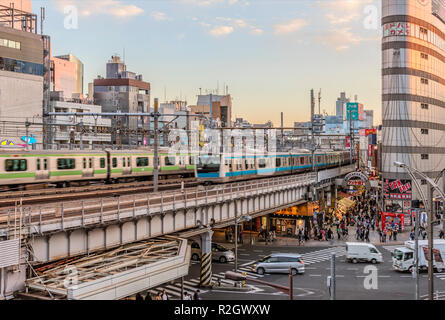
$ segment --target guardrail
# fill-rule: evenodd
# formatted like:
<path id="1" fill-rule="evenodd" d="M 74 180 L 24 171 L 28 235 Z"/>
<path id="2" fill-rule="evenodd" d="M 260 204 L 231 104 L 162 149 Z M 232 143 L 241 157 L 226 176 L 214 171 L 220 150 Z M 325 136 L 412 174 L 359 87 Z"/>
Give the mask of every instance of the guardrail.
<path id="1" fill-rule="evenodd" d="M 187 209 L 246 198 L 252 196 L 256 196 L 295 187 L 308 186 L 316 181 L 316 173 L 294 175 L 271 178 L 204 187 L 196 187 L 163 192 L 128 195 L 103 198 L 91 200 L 82 200 L 54 203 L 37 207 L 18 207 L 13 210 L 0 210 L 0 236 L 7 236 L 18 232 L 16 226 L 22 226 L 21 233 L 25 237 L 32 234 L 43 234 L 55 229 L 53 225 L 57 225 L 59 230 L 64 230 L 97 225 L 103 225 L 135 219 L 145 216 L 163 215 L 168 212 Z M 21 222 L 17 224 L 17 218 Z"/>

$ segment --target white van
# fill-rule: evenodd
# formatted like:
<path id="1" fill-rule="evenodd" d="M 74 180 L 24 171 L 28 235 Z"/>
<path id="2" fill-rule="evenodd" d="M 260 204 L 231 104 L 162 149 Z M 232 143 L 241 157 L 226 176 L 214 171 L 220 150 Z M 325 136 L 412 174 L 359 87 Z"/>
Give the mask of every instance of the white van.
<path id="1" fill-rule="evenodd" d="M 379 252 L 375 246 L 369 243 L 351 242 L 346 242 L 346 260 L 353 263 L 362 262 L 381 263 L 383 262 L 382 254 Z"/>

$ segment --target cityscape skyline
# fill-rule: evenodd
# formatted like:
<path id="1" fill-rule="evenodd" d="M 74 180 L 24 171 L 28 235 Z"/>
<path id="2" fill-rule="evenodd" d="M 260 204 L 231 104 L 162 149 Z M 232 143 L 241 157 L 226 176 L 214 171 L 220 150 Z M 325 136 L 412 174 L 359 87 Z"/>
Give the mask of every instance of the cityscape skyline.
<path id="1" fill-rule="evenodd" d="M 252 3 L 245 1 L 170 1 L 166 2 L 148 1 L 96 1 L 94 5 L 85 1 L 33 1 L 33 11 L 42 6 L 46 6 L 45 34 L 51 35 L 53 56 L 70 53 L 79 57 L 85 65 L 85 88 L 99 75 L 105 75 L 105 64 L 111 55 L 118 53 L 123 56 L 130 69 L 137 69 L 152 86 L 151 97 L 166 100 L 182 99 L 194 105 L 201 87 L 204 94 L 206 89 L 217 90 L 222 93 L 227 85 L 232 96 L 234 105 L 233 120 L 237 117 L 243 117 L 254 123 L 263 123 L 271 119 L 277 126 L 280 122 L 280 111 L 284 112 L 284 124 L 291 127 L 295 121 L 307 121 L 310 116 L 310 89 L 322 90 L 321 110 L 335 115 L 335 102 L 340 93 L 345 91 L 352 101 L 357 94 L 359 101 L 375 112 L 375 125 L 381 122 L 381 86 L 380 61 L 380 40 L 381 30 L 379 16 L 377 30 L 373 29 L 373 7 L 380 12 L 378 1 L 364 0 L 301 1 L 297 3 L 284 1 L 275 6 L 276 2 L 264 1 Z M 69 18 L 73 11 L 72 6 L 77 9 L 78 21 Z M 327 72 L 339 76 L 334 79 L 323 77 Z M 220 50 L 228 47 L 240 49 L 232 51 Z M 270 105 L 274 105 L 276 112 L 270 113 Z M 68 29 L 63 27 L 67 22 L 72 24 Z M 147 43 L 140 40 L 147 36 Z M 365 29 L 367 23 L 372 25 Z"/>

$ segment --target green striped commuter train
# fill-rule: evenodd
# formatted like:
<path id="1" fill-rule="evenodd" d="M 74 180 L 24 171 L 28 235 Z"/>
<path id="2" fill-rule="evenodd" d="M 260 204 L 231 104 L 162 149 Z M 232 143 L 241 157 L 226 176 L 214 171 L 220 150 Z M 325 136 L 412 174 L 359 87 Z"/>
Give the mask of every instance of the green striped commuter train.
<path id="1" fill-rule="evenodd" d="M 153 175 L 154 161 L 154 155 L 152 150 L 119 151 L 109 150 L 85 151 L 38 151 L 10 150 L 0 150 L 0 186 L 4 189 L 21 189 L 30 184 L 45 184 L 50 183 L 59 186 L 68 186 L 79 182 L 100 181 L 119 182 L 150 179 Z M 161 178 L 174 177 L 182 178 L 195 176 L 195 167 L 193 163 L 194 159 L 187 154 L 179 154 L 170 157 L 166 149 L 159 149 L 159 174 Z"/>

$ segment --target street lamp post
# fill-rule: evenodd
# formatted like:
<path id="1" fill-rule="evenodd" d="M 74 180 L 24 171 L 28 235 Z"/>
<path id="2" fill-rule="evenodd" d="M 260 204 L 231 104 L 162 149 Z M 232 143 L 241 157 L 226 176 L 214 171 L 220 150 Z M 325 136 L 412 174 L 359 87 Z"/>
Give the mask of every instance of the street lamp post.
<path id="1" fill-rule="evenodd" d="M 404 168 L 410 176 L 413 182 L 416 186 L 427 209 L 428 217 L 427 216 L 428 232 L 428 296 L 429 300 L 434 300 L 434 283 L 433 248 L 433 205 L 432 201 L 433 191 L 436 190 L 444 200 L 445 199 L 445 195 L 443 191 L 438 187 L 436 182 L 421 172 L 414 168 L 412 168 L 403 163 L 395 161 L 394 165 L 401 168 Z M 426 198 L 415 177 L 414 172 L 429 183 L 428 190 L 428 201 Z"/>
<path id="2" fill-rule="evenodd" d="M 238 272 L 238 224 L 241 222 L 248 221 L 252 220 L 250 216 L 240 216 L 239 218 L 235 218 L 235 257 L 234 272 Z M 236 203 L 235 205 L 235 212 L 236 210 Z"/>

